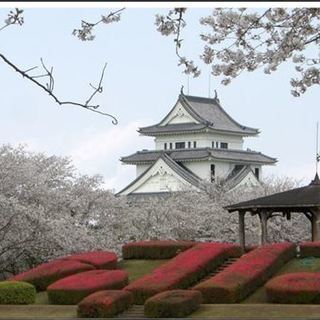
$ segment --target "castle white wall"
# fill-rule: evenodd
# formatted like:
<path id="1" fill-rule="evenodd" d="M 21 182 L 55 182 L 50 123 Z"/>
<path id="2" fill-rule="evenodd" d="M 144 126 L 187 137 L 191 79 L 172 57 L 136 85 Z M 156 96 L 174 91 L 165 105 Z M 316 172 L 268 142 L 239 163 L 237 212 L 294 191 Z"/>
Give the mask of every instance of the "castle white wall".
<path id="1" fill-rule="evenodd" d="M 140 175 L 148 169 L 151 165 L 152 164 L 144 164 L 140 165 L 141 164 L 137 165 L 136 166 L 136 177 L 140 176 Z"/>
<path id="2" fill-rule="evenodd" d="M 228 149 L 238 149 L 242 150 L 244 141 L 242 137 L 237 136 L 216 134 L 208 133 L 200 133 L 198 134 L 174 135 L 168 135 L 155 138 L 155 144 L 156 150 L 164 150 L 164 143 L 167 143 L 167 150 L 171 142 L 172 144 L 172 149 L 175 149 L 175 142 L 185 142 L 187 149 L 188 147 L 188 142 L 191 141 L 191 148 L 193 148 L 193 142 L 196 141 L 196 148 L 212 148 L 212 143 L 213 141 L 216 148 L 216 142 L 220 143 L 224 142 L 228 143 Z"/>
<path id="3" fill-rule="evenodd" d="M 215 177 L 221 179 L 225 179 L 232 170 L 234 168 L 234 164 L 226 163 L 226 162 L 204 161 L 201 161 L 197 162 L 185 162 L 184 164 L 187 168 L 193 172 L 201 178 L 205 180 L 210 181 L 211 177 L 211 164 L 215 164 Z"/>

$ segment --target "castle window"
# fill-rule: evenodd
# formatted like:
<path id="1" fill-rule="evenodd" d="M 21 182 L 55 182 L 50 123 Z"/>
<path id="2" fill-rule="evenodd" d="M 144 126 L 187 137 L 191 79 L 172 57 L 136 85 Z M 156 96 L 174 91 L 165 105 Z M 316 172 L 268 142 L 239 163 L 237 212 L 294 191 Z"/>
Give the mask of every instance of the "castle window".
<path id="1" fill-rule="evenodd" d="M 196 148 L 197 146 L 197 144 L 195 140 L 193 143 L 193 148 Z"/>
<path id="2" fill-rule="evenodd" d="M 214 182 L 215 180 L 215 166 L 216 165 L 212 164 L 210 166 L 210 178 L 211 182 Z"/>
<path id="3" fill-rule="evenodd" d="M 259 178 L 260 175 L 260 171 L 259 168 L 255 168 L 255 171 L 254 172 L 257 179 L 259 180 L 260 176 Z"/>
<path id="4" fill-rule="evenodd" d="M 188 143 L 188 147 L 190 150 L 191 146 L 191 141 L 189 141 Z"/>
<path id="5" fill-rule="evenodd" d="M 184 149 L 185 147 L 185 142 L 176 142 L 175 145 L 175 149 Z"/>
<path id="6" fill-rule="evenodd" d="M 220 142 L 216 141 L 216 148 L 219 148 L 219 143 Z"/>
<path id="7" fill-rule="evenodd" d="M 172 143 L 170 143 L 170 149 L 172 149 Z"/>
<path id="8" fill-rule="evenodd" d="M 167 150 L 167 143 L 164 143 L 164 149 Z"/>
<path id="9" fill-rule="evenodd" d="M 220 148 L 227 149 L 228 149 L 228 143 L 222 142 L 220 144 Z"/>
<path id="10" fill-rule="evenodd" d="M 212 141 L 212 148 L 215 148 L 215 143 L 216 142 Z"/>

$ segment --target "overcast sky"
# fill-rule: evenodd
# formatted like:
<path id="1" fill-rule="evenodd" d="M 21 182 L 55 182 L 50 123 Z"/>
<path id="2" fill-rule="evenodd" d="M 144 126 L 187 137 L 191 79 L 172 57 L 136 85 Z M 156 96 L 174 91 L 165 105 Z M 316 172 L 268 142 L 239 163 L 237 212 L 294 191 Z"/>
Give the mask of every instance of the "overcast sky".
<path id="1" fill-rule="evenodd" d="M 65 9 L 47 9 L 25 8 L 25 24 L 21 27 L 13 26 L 0 32 L 1 52 L 19 66 L 26 69 L 38 64 L 42 56 L 47 66 L 54 66 L 56 94 L 64 100 L 84 101 L 91 92 L 88 83 L 98 81 L 103 63 L 108 62 L 103 93 L 95 101 L 101 105 L 101 110 L 115 115 L 120 123 L 116 126 L 112 125 L 110 119 L 76 107 L 68 106 L 60 107 L 47 95 L 13 71 L 9 66 L 0 61 L 0 98 L 1 103 L 0 130 L 0 143 L 25 144 L 29 150 L 71 157 L 81 173 L 104 175 L 106 187 L 118 191 L 135 177 L 135 166 L 121 165 L 119 158 L 142 149 L 153 149 L 153 137 L 140 137 L 136 130 L 141 126 L 151 125 L 160 121 L 174 105 L 179 94 L 181 85 L 187 86 L 187 78 L 177 64 L 172 38 L 160 36 L 154 25 L 155 14 L 168 11 L 164 9 L 129 8 L 125 10 L 119 23 L 108 25 L 99 25 L 96 29 L 96 39 L 91 42 L 82 42 L 71 34 L 73 29 L 79 27 L 82 19 L 92 22 L 99 20 L 101 15 L 109 11 L 105 8 Z M 313 178 L 315 171 L 315 135 L 316 121 L 320 121 L 320 90 L 315 86 L 300 98 L 293 98 L 290 93 L 289 77 L 294 76 L 292 65 L 288 63 L 271 75 L 266 75 L 261 71 L 243 74 L 226 87 L 220 84 L 219 79 L 211 78 L 211 92 L 216 89 L 222 105 L 231 116 L 242 124 L 260 129 L 261 133 L 258 138 L 247 138 L 244 146 L 279 159 L 276 166 L 265 167 L 264 174 L 269 175 L 287 175 L 307 182 Z M 206 31 L 199 23 L 199 17 L 211 14 L 211 9 L 191 8 L 186 17 L 188 26 L 183 34 L 184 42 L 183 54 L 199 62 L 199 55 L 203 46 L 199 36 L 200 31 Z M 189 94 L 207 97 L 209 85 L 209 68 L 200 63 L 203 75 L 189 81 Z M 5 19 L 9 9 L 0 7 L 0 22 Z"/>

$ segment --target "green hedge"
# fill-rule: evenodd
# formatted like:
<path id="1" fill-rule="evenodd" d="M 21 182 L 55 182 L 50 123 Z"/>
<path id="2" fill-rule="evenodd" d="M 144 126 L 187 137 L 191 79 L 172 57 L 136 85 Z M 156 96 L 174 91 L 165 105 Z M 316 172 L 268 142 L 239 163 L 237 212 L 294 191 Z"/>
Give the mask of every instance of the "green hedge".
<path id="1" fill-rule="evenodd" d="M 320 241 L 317 241 L 313 242 L 304 242 L 299 245 L 300 249 L 300 258 L 309 257 L 320 257 Z"/>
<path id="2" fill-rule="evenodd" d="M 148 299 L 145 303 L 144 308 L 144 312 L 147 317 L 154 318 L 186 317 L 198 309 L 201 303 L 202 299 L 201 293 L 197 291 L 187 290 L 174 290 L 170 291 L 166 291 L 156 295 Z"/>
<path id="3" fill-rule="evenodd" d="M 133 301 L 133 297 L 131 293 L 126 291 L 120 290 L 104 290 L 92 294 L 88 296 L 81 301 L 78 306 L 77 313 L 78 317 L 87 318 L 107 318 L 112 317 L 124 311 L 129 308 Z"/>
<path id="4" fill-rule="evenodd" d="M 144 241 L 128 243 L 122 247 L 122 251 L 123 259 L 168 259 L 176 256 L 177 254 L 186 250 L 197 244 L 197 243 L 189 241 L 162 240 L 154 240 L 150 241 Z"/>
<path id="5" fill-rule="evenodd" d="M 0 283 L 0 304 L 32 304 L 35 302 L 36 292 L 36 288 L 31 284 L 25 282 L 17 281 L 4 281 Z"/>

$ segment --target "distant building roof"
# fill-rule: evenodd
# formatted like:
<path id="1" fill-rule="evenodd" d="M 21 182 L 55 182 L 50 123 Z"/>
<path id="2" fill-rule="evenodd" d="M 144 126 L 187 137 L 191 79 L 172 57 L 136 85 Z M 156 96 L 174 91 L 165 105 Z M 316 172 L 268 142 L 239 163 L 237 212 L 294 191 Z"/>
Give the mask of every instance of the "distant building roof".
<path id="1" fill-rule="evenodd" d="M 173 109 L 173 107 L 166 117 L 159 123 L 155 125 L 141 128 L 138 130 L 141 134 L 148 135 L 157 135 L 174 133 L 190 131 L 202 131 L 205 129 L 226 133 L 227 132 L 235 134 L 248 135 L 257 135 L 260 131 L 257 129 L 241 125 L 232 118 L 226 112 L 221 106 L 218 99 L 199 97 L 180 94 L 178 100 L 190 115 L 199 122 L 199 124 L 193 123 L 188 123 L 165 125 L 160 125 L 169 115 Z"/>
<path id="2" fill-rule="evenodd" d="M 307 186 L 286 191 L 263 197 L 258 198 L 248 201 L 242 202 L 225 207 L 229 212 L 243 210 L 253 211 L 256 210 L 268 210 L 277 211 L 275 210 L 283 211 L 290 210 L 291 212 L 296 209 L 300 211 L 304 209 L 318 207 L 320 206 L 320 181 L 317 173 L 314 180 Z"/>
<path id="3" fill-rule="evenodd" d="M 224 160 L 233 161 L 239 163 L 250 163 L 269 164 L 273 164 L 278 161 L 274 158 L 265 155 L 259 152 L 251 151 L 228 149 L 200 148 L 195 149 L 186 149 L 164 150 L 140 151 L 128 156 L 120 158 L 120 160 L 125 163 L 130 164 L 148 163 L 156 161 L 162 154 L 167 154 L 175 161 L 207 160 L 209 158 L 217 160 Z"/>

